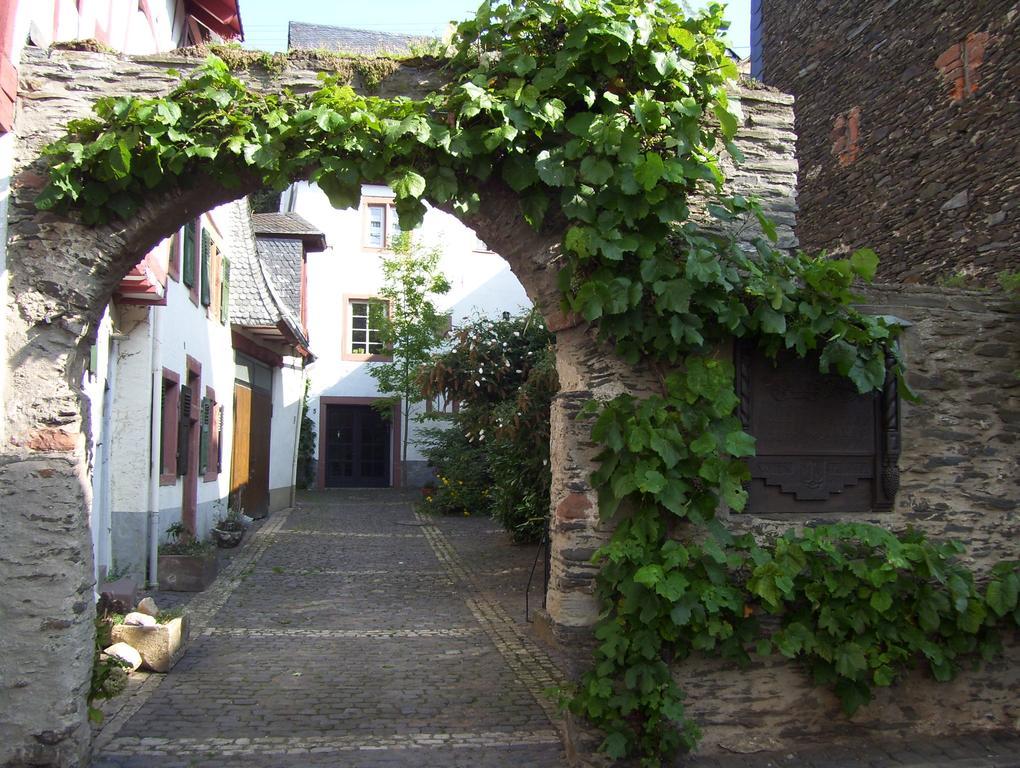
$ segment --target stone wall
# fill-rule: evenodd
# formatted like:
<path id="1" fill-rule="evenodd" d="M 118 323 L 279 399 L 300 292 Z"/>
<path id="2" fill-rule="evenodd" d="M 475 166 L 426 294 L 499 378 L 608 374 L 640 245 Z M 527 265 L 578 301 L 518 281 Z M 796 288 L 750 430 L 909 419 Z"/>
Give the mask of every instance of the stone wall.
<path id="1" fill-rule="evenodd" d="M 557 334 L 557 367 L 561 389 L 551 408 L 553 451 L 551 575 L 547 600 L 551 634 L 568 645 L 586 644 L 586 629 L 595 622 L 599 609 L 593 588 L 597 569 L 589 563 L 593 553 L 609 537 L 610 530 L 598 522 L 597 495 L 588 482 L 597 449 L 589 444 L 590 424 L 575 420 L 580 406 L 593 397 L 605 400 L 625 392 L 637 395 L 658 391 L 658 376 L 623 364 L 594 340 L 593 332 L 587 326 L 553 321 L 550 326 Z M 729 191 L 759 198 L 766 211 L 776 223 L 781 248 L 795 248 L 796 178 L 795 135 L 793 129 L 793 100 L 787 95 L 750 83 L 735 87 L 731 99 L 739 102 L 745 118 L 735 141 L 745 156 L 745 162 L 737 168 L 728 158 L 723 158 Z M 740 235 L 748 245 L 758 233 L 756 228 L 746 227 Z M 586 661 L 584 654 L 577 654 L 578 662 Z"/>
<path id="2" fill-rule="evenodd" d="M 36 212 L 32 201 L 45 180 L 38 152 L 69 120 L 86 114 L 99 95 L 164 93 L 174 84 L 167 68 L 185 69 L 195 62 L 163 58 L 121 58 L 89 53 L 29 51 L 22 63 L 17 131 L 18 144 L 10 220 L 10 290 L 4 301 L 9 324 L 5 352 L 11 385 L 3 416 L 9 438 L 0 448 L 0 491 L 4 500 L 0 528 L 0 612 L 4 620 L 0 665 L 0 765 L 79 765 L 87 759 L 89 739 L 84 703 L 90 669 L 93 604 L 87 487 L 89 425 L 80 387 L 82 366 L 102 310 L 121 277 L 152 246 L 201 212 L 252 190 L 244 186 L 227 190 L 210 179 L 194 178 L 185 186 L 152 195 L 131 220 L 95 228 L 84 227 L 75 216 Z M 644 391 L 647 375 L 614 360 L 577 318 L 562 316 L 556 282 L 561 230 L 553 219 L 538 233 L 525 223 L 513 192 L 497 181 L 484 184 L 479 212 L 464 222 L 505 259 L 553 330 L 561 331 L 557 347 L 566 392 L 554 404 L 554 499 L 557 521 L 553 528 L 554 574 L 550 590 L 550 616 L 557 626 L 591 625 L 596 613 L 591 591 L 593 573 L 582 561 L 605 533 L 598 527 L 595 500 L 587 481 L 592 459 L 583 426 L 568 419 L 577 402 L 595 392 Z M 735 94 L 743 103 L 748 122 L 738 141 L 749 161 L 733 174 L 740 192 L 758 192 L 779 221 L 782 241 L 791 246 L 796 172 L 793 150 L 791 98 L 764 89 L 740 87 Z M 437 72 L 401 67 L 380 86 L 381 95 L 413 95 L 435 87 Z M 299 90 L 315 87 L 315 72 L 288 70 L 279 76 L 251 76 L 255 85 L 275 89 L 286 85 Z"/>
<path id="3" fill-rule="evenodd" d="M 909 369 L 908 380 L 923 401 L 902 404 L 901 485 L 893 511 L 883 514 L 841 515 L 839 519 L 875 523 L 900 531 L 910 525 L 936 538 L 961 540 L 968 548 L 964 560 L 980 574 L 998 560 L 1020 558 L 1020 451 L 1020 305 L 1002 294 L 880 285 L 868 290 L 863 310 L 875 314 L 890 314 L 911 322 L 900 343 Z M 890 689 L 877 689 L 875 700 L 850 718 L 842 714 L 837 698 L 827 688 L 814 688 L 799 667 L 775 656 L 757 661 L 749 670 L 739 670 L 714 659 L 692 659 L 676 669 L 676 676 L 689 695 L 690 712 L 704 730 L 703 752 L 768 748 L 781 749 L 812 740 L 848 741 L 879 731 L 889 737 L 905 733 L 940 734 L 986 729 L 1014 729 L 1020 725 L 1020 644 L 1007 640 L 1006 654 L 977 671 L 966 670 L 952 683 L 937 683 L 925 672 L 915 672 Z M 763 536 L 775 536 L 792 526 L 832 520 L 823 516 L 785 514 L 766 518 L 752 515 L 730 515 L 730 528 L 752 530 Z"/>
<path id="4" fill-rule="evenodd" d="M 961 271 L 989 284 L 997 271 L 1020 268 L 1020 46 L 1020 5 L 1015 0 L 898 2 L 766 0 L 759 6 L 763 81 L 797 97 L 797 150 L 801 168 L 798 235 L 805 249 L 838 252 L 864 246 L 873 247 L 882 259 L 879 277 L 892 281 L 931 283 Z"/>

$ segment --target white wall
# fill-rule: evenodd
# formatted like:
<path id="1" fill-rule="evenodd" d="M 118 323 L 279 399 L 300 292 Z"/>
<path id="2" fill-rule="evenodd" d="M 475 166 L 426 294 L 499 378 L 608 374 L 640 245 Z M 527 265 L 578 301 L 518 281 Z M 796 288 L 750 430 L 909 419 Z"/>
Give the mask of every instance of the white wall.
<path id="1" fill-rule="evenodd" d="M 201 366 L 201 389 L 194 397 L 205 397 L 207 387 L 214 388 L 216 401 L 223 406 L 222 469 L 216 480 L 207 482 L 201 474 L 197 483 L 196 533 L 204 539 L 215 520 L 226 514 L 232 442 L 234 365 L 230 326 L 219 322 L 219 314 L 208 318 L 206 308 L 191 301 L 189 289 L 181 282 L 168 278 L 166 306 L 148 307 L 118 306 L 116 332 L 122 337 L 116 344 L 117 353 L 112 421 L 110 507 L 112 550 L 112 564 L 119 569 L 128 568 L 135 577 L 143 577 L 147 555 L 151 429 L 161 429 L 161 413 L 152 420 L 153 370 L 169 369 L 179 375 L 182 384 L 187 382 L 187 356 L 193 357 Z M 173 485 L 158 486 L 159 517 L 156 533 L 162 542 L 167 526 L 181 520 L 184 483 L 179 477 Z M 226 205 L 203 216 L 203 226 L 209 228 L 215 241 L 228 258 L 232 257 L 229 239 L 219 239 L 217 231 L 228 234 Z M 158 246 L 168 254 L 168 240 Z M 153 344 L 153 327 L 158 328 L 158 337 Z"/>
<path id="2" fill-rule="evenodd" d="M 310 416 L 319 425 L 319 396 L 371 397 L 379 394 L 376 382 L 368 372 L 373 363 L 342 360 L 344 295 L 376 295 L 382 284 L 381 253 L 363 246 L 364 214 L 362 210 L 332 208 L 325 194 L 312 184 L 300 183 L 292 190 L 290 207 L 326 234 L 327 246 L 325 252 L 308 254 L 308 320 L 311 349 L 317 359 L 310 367 Z M 452 313 L 455 326 L 473 315 L 496 317 L 504 311 L 516 313 L 532 306 L 524 290 L 503 259 L 494 253 L 477 250 L 481 245 L 474 233 L 449 214 L 431 208 L 414 236 L 427 247 L 438 246 L 442 252 L 440 267 L 453 287 L 448 294 L 436 298 L 436 304 L 443 311 Z M 385 186 L 363 185 L 363 195 L 374 197 L 393 197 Z M 424 457 L 413 445 L 418 425 L 412 421 L 408 461 L 422 461 Z"/>
<path id="3" fill-rule="evenodd" d="M 226 515 L 229 484 L 233 426 L 233 389 L 235 370 L 230 325 L 221 323 L 218 316 L 208 317 L 206 307 L 192 303 L 187 285 L 171 279 L 168 283 L 167 305 L 158 309 L 163 315 L 160 344 L 161 365 L 179 374 L 182 385 L 187 381 L 187 356 L 192 357 L 201 364 L 201 391 L 194 394 L 197 399 L 205 397 L 207 387 L 213 387 L 217 403 L 224 405 L 222 439 L 223 470 L 214 481 L 206 482 L 201 474 L 198 479 L 196 534 L 203 539 L 218 517 Z M 181 503 L 183 491 L 183 478 L 178 478 L 176 485 L 160 486 L 160 538 L 164 539 L 166 526 L 181 519 Z M 232 256 L 228 236 L 231 231 L 228 208 L 233 202 L 213 210 L 202 217 L 203 228 L 210 229 L 215 243 L 228 258 Z M 196 251 L 196 277 L 198 272 L 199 255 Z"/>
<path id="4" fill-rule="evenodd" d="M 111 563 L 119 570 L 127 569 L 139 580 L 145 575 L 150 454 L 149 448 L 153 349 L 150 318 L 152 310 L 145 307 L 120 307 L 116 329 L 123 337 L 117 344 L 116 377 L 114 385 L 110 463 L 111 483 L 110 487 Z"/>
<path id="5" fill-rule="evenodd" d="M 273 380 L 269 489 L 270 497 L 270 512 L 290 506 L 290 494 L 294 483 L 295 461 L 301 405 L 304 392 L 305 376 L 300 358 L 284 357 L 282 368 L 274 369 Z"/>
<path id="6" fill-rule="evenodd" d="M 28 34 L 35 45 L 45 48 L 55 42 L 86 39 L 97 39 L 117 50 L 127 54 L 150 54 L 173 49 L 183 27 L 185 14 L 182 0 L 150 0 L 149 5 L 152 16 L 152 25 L 140 9 L 138 0 L 81 0 L 79 9 L 77 0 L 20 0 L 18 9 L 20 28 L 25 31 L 16 39 L 24 41 Z"/>
<path id="7" fill-rule="evenodd" d="M 110 507 L 110 484 L 111 478 L 109 462 L 112 425 L 104 416 L 111 415 L 112 405 L 109 391 L 113 383 L 110 375 L 111 367 L 115 367 L 115 343 L 111 340 L 112 322 L 108 307 L 99 325 L 93 358 L 96 362 L 94 369 L 85 371 L 82 384 L 83 393 L 88 398 L 89 414 L 92 430 L 90 470 L 91 476 L 92 500 L 89 523 L 92 535 L 94 559 L 94 575 L 98 580 L 101 570 L 109 570 L 112 565 Z"/>

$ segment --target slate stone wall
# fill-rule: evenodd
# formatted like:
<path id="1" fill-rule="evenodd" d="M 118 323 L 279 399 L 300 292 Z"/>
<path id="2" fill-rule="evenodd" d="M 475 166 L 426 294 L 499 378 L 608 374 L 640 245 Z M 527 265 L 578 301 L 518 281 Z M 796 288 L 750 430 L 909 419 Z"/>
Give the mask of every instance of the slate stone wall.
<path id="1" fill-rule="evenodd" d="M 874 2 L 855 0 L 762 0 L 760 23 L 763 82 L 796 96 L 797 153 L 801 168 L 797 233 L 805 249 L 838 252 L 869 245 L 881 256 L 880 278 L 888 281 L 933 283 L 962 271 L 977 283 L 992 283 L 997 271 L 1020 269 L 1020 50 L 1020 5 L 1014 0 L 945 0 Z"/>
<path id="2" fill-rule="evenodd" d="M 889 285 L 869 288 L 861 309 L 872 314 L 894 315 L 911 323 L 900 339 L 908 369 L 908 380 L 922 402 L 901 405 L 902 453 L 899 460 L 900 488 L 893 511 L 885 513 L 830 516 L 783 514 L 768 517 L 745 514 L 729 516 L 728 525 L 735 530 L 752 530 L 761 537 L 774 537 L 794 526 L 838 520 L 875 523 L 898 531 L 913 526 L 940 540 L 957 539 L 966 545 L 964 560 L 980 577 L 997 561 L 1020 558 L 1020 450 L 1020 302 L 1000 293 Z M 743 671 L 716 659 L 692 658 L 675 669 L 675 676 L 688 693 L 690 712 L 705 731 L 701 749 L 706 753 L 791 748 L 816 739 L 838 742 L 883 735 L 938 734 L 1016 728 L 1020 718 L 1020 644 L 1007 635 L 1005 654 L 978 670 L 965 669 L 952 683 L 936 683 L 925 670 L 915 671 L 891 689 L 877 689 L 875 700 L 848 719 L 829 689 L 814 687 L 800 667 L 776 656 L 760 659 Z"/>

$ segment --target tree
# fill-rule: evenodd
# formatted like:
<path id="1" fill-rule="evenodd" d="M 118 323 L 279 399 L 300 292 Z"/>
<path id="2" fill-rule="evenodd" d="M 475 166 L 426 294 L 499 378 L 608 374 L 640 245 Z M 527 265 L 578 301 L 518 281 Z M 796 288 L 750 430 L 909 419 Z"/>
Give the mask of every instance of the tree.
<path id="1" fill-rule="evenodd" d="M 426 249 L 415 241 L 410 233 L 404 232 L 397 237 L 393 246 L 393 256 L 383 259 L 384 282 L 379 295 L 388 302 L 388 309 L 379 320 L 382 341 L 392 356 L 392 362 L 372 365 L 370 373 L 377 380 L 381 393 L 390 396 L 376 406 L 387 415 L 394 404 L 400 404 L 403 426 L 401 453 L 402 482 L 406 482 L 408 426 L 411 404 L 421 400 L 418 372 L 441 343 L 448 325 L 448 318 L 437 310 L 432 297 L 448 293 L 450 283 L 439 270 L 440 251 L 436 248 Z"/>

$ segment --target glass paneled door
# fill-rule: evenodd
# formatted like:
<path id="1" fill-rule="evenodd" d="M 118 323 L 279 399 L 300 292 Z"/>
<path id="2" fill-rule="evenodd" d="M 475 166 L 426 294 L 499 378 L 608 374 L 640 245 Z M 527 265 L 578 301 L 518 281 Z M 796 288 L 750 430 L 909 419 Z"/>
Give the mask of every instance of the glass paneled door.
<path id="1" fill-rule="evenodd" d="M 332 405 L 327 405 L 325 445 L 325 487 L 387 487 L 390 483 L 390 440 L 391 426 L 373 407 L 365 405 Z"/>

